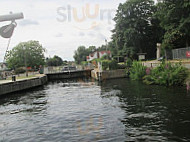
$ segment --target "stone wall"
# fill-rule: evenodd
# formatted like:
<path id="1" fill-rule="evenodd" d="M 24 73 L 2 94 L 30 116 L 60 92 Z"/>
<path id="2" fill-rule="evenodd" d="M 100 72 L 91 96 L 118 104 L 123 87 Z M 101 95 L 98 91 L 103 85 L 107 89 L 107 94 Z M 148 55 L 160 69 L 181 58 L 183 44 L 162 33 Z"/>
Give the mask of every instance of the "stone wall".
<path id="1" fill-rule="evenodd" d="M 29 79 L 22 80 L 14 82 L 9 82 L 1 84 L 0 85 L 0 95 L 2 95 L 15 92 L 18 91 L 19 91 L 32 88 L 35 87 L 43 85 L 47 83 L 47 76 L 43 76 L 41 77 L 37 77 Z"/>

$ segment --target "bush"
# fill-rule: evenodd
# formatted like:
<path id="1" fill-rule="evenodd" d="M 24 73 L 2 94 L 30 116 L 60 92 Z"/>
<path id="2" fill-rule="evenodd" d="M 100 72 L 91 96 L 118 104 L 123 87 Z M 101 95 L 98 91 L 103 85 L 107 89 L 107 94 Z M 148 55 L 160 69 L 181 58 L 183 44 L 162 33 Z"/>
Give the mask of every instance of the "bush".
<path id="1" fill-rule="evenodd" d="M 131 67 L 133 63 L 133 61 L 129 58 L 127 58 L 126 62 L 126 66 L 129 67 Z"/>
<path id="2" fill-rule="evenodd" d="M 102 63 L 102 69 L 105 70 L 113 70 L 118 69 L 118 65 L 116 60 L 103 60 Z"/>
<path id="3" fill-rule="evenodd" d="M 109 63 L 109 68 L 110 70 L 114 70 L 118 69 L 118 64 L 116 60 L 110 60 Z"/>
<path id="4" fill-rule="evenodd" d="M 145 83 L 148 84 L 167 85 L 165 86 L 179 86 L 184 84 L 184 82 L 188 75 L 187 69 L 180 64 L 171 65 L 171 63 L 167 64 L 164 61 L 161 65 L 151 70 L 150 74 L 145 76 L 144 79 L 143 77 Z"/>
<path id="5" fill-rule="evenodd" d="M 118 64 L 118 69 L 127 69 L 128 68 L 126 64 Z"/>
<path id="6" fill-rule="evenodd" d="M 109 60 L 103 60 L 102 63 L 102 70 L 108 70 L 109 68 Z"/>
<path id="7" fill-rule="evenodd" d="M 143 78 L 146 74 L 146 67 L 141 64 L 143 63 L 135 61 L 134 61 L 130 70 L 130 75 L 129 75 L 132 80 L 142 80 Z"/>
<path id="8" fill-rule="evenodd" d="M 25 69 L 23 67 L 19 67 L 21 68 L 17 68 L 15 71 L 15 74 L 20 74 L 25 73 Z"/>
<path id="9" fill-rule="evenodd" d="M 83 61 L 82 60 L 81 65 L 88 65 L 89 62 L 87 61 Z"/>

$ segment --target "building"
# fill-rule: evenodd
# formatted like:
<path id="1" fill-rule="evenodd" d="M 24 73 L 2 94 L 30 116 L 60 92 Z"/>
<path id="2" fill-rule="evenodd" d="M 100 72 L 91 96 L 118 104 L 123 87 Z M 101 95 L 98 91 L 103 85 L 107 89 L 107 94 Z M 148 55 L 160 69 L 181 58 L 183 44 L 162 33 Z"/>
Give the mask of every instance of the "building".
<path id="1" fill-rule="evenodd" d="M 91 60 L 101 58 L 105 55 L 109 55 L 107 56 L 111 57 L 111 51 L 96 51 L 96 52 L 89 54 L 90 55 L 86 57 L 87 61 L 93 61 Z"/>
<path id="2" fill-rule="evenodd" d="M 0 65 L 0 71 L 3 71 L 8 69 L 6 63 L 1 62 Z"/>

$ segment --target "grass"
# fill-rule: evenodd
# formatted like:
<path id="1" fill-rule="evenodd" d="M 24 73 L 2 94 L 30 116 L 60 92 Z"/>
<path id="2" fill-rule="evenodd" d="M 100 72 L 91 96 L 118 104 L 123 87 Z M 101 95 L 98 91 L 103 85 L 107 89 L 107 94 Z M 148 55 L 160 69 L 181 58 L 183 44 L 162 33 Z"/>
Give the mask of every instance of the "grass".
<path id="1" fill-rule="evenodd" d="M 16 80 L 19 79 L 19 80 L 22 79 L 29 79 L 34 77 L 38 77 L 35 75 L 29 75 L 28 77 L 24 76 L 18 76 L 20 77 L 16 76 Z M 10 77 L 8 77 L 7 80 L 12 80 L 12 78 Z"/>

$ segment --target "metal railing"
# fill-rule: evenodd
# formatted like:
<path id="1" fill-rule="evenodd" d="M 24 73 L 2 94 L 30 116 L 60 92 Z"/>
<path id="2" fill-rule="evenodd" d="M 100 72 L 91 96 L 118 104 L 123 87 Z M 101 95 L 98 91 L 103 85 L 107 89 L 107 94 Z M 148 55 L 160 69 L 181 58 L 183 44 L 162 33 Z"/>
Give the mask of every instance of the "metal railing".
<path id="1" fill-rule="evenodd" d="M 187 52 L 189 51 L 190 53 L 190 47 L 188 47 L 186 48 L 173 49 L 172 51 L 173 59 L 189 59 L 190 57 L 187 56 Z"/>
<path id="2" fill-rule="evenodd" d="M 75 71 L 73 70 L 69 70 L 71 69 L 65 70 L 62 69 L 65 67 L 61 66 L 57 66 L 59 67 L 45 67 L 44 70 L 44 74 L 59 73 L 65 72 L 68 71 L 68 72 L 71 71 Z M 77 65 L 76 68 L 77 71 L 82 70 L 94 69 L 93 65 L 87 65 L 85 66 Z"/>

